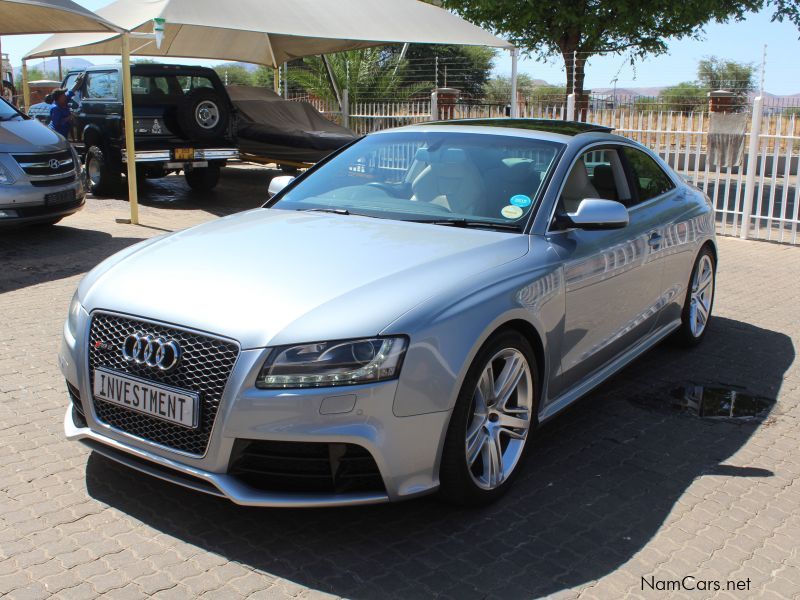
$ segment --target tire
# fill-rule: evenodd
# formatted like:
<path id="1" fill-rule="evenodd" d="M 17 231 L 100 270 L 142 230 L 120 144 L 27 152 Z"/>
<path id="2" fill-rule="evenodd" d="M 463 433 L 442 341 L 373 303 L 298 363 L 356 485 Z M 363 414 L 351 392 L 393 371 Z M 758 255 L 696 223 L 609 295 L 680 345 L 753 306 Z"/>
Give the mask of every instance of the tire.
<path id="1" fill-rule="evenodd" d="M 683 308 L 680 328 L 675 332 L 674 339 L 679 345 L 686 347 L 693 347 L 699 344 L 704 338 L 711 320 L 715 293 L 716 273 L 716 263 L 713 252 L 708 246 L 704 246 L 696 258 L 692 271 Z"/>
<path id="2" fill-rule="evenodd" d="M 197 88 L 188 93 L 184 99 L 182 105 L 178 107 L 177 118 L 181 131 L 187 139 L 213 139 L 221 137 L 226 133 L 230 119 L 230 110 L 225 98 L 210 88 Z"/>
<path id="3" fill-rule="evenodd" d="M 213 190 L 219 182 L 221 169 L 217 166 L 211 166 L 202 168 L 195 168 L 185 172 L 185 180 L 192 190 L 199 192 L 207 192 Z"/>
<path id="4" fill-rule="evenodd" d="M 119 189 L 121 182 L 121 174 L 118 169 L 113 168 L 113 165 L 109 165 L 107 160 L 102 150 L 96 146 L 90 146 L 86 154 L 85 161 L 85 167 L 90 189 L 93 194 L 99 196 L 112 194 Z"/>
<path id="5" fill-rule="evenodd" d="M 448 502 L 468 506 L 483 506 L 495 501 L 507 491 L 518 474 L 531 432 L 537 422 L 539 385 L 536 361 L 532 347 L 525 337 L 518 332 L 510 329 L 497 332 L 484 344 L 471 365 L 458 396 L 447 432 L 440 467 L 440 496 Z M 514 373 L 513 361 L 520 361 L 520 381 L 512 390 L 505 404 L 509 412 L 504 412 L 497 397 L 497 385 L 506 373 Z M 503 420 L 512 418 L 525 427 L 503 427 Z M 494 469 L 488 467 L 499 463 L 490 459 L 498 453 L 506 464 Z M 489 388 L 487 366 L 493 365 L 493 383 Z M 467 446 L 470 439 L 472 452 L 469 459 Z M 514 437 L 507 434 L 509 428 L 516 433 Z M 493 397 L 487 402 L 480 401 L 487 396 Z M 500 440 L 496 446 L 491 440 Z"/>

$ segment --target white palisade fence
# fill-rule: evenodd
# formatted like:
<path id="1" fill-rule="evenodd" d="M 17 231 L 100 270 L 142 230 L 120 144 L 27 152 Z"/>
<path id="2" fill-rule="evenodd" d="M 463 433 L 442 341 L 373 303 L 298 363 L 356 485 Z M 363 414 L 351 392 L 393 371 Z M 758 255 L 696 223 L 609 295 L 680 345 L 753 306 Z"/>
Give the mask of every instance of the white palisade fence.
<path id="1" fill-rule="evenodd" d="M 744 110 L 748 110 L 748 124 L 744 141 L 744 156 L 740 167 L 714 167 L 708 159 L 708 136 L 709 114 L 705 112 L 638 110 L 633 107 L 599 109 L 589 108 L 583 120 L 613 128 L 616 133 L 644 144 L 659 154 L 670 166 L 709 196 L 715 209 L 718 232 L 722 234 L 800 245 L 798 234 L 800 194 L 800 111 L 778 107 L 764 108 L 759 98 Z M 508 107 L 494 104 L 459 104 L 437 108 L 435 99 L 397 102 L 352 103 L 345 117 L 336 104 L 306 98 L 330 119 L 347 125 L 359 134 L 442 118 L 503 118 L 509 113 Z M 566 102 L 555 102 L 551 105 L 519 103 L 519 116 L 525 118 L 564 119 L 568 111 Z"/>

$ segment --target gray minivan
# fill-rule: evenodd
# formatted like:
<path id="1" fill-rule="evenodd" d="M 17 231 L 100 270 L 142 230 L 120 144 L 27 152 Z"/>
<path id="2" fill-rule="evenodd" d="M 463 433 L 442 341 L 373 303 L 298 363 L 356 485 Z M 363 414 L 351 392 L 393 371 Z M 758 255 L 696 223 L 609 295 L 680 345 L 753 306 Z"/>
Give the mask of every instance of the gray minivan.
<path id="1" fill-rule="evenodd" d="M 63 218 L 80 210 L 85 203 L 86 189 L 82 167 L 78 156 L 69 143 L 60 135 L 37 120 L 28 117 L 4 100 L 0 100 L 0 225 L 54 224 Z"/>

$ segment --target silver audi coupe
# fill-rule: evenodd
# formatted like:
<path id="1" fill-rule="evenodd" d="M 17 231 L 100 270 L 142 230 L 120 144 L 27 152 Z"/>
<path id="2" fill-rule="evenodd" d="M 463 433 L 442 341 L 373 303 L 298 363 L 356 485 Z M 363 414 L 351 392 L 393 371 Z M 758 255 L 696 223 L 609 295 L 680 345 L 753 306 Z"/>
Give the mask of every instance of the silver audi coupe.
<path id="1" fill-rule="evenodd" d="M 603 127 L 559 121 L 500 119 L 421 124 L 367 135 L 296 178 L 275 178 L 267 205 L 134 245 L 104 261 L 83 279 L 70 305 L 59 356 L 71 403 L 63 421 L 67 437 L 134 469 L 190 488 L 253 506 L 333 506 L 400 500 L 438 491 L 445 499 L 468 505 L 486 504 L 504 493 L 522 468 L 526 449 L 540 426 L 667 336 L 686 346 L 701 342 L 711 317 L 717 259 L 713 213 L 707 197 L 676 174 L 654 152 Z"/>

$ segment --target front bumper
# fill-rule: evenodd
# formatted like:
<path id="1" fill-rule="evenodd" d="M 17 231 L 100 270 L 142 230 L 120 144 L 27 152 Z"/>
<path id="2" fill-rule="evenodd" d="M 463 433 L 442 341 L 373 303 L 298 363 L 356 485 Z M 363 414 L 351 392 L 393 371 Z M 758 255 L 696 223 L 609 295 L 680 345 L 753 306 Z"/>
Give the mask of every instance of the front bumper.
<path id="1" fill-rule="evenodd" d="M 340 506 L 377 503 L 408 498 L 432 492 L 438 487 L 438 460 L 450 413 L 442 412 L 406 417 L 394 416 L 393 405 L 399 386 L 398 380 L 343 388 L 296 390 L 261 390 L 254 387 L 254 380 L 269 351 L 265 348 L 241 350 L 225 389 L 204 456 L 188 455 L 126 433 L 103 422 L 97 416 L 90 391 L 87 354 L 90 316 L 81 310 L 77 331 L 81 340 L 74 339 L 66 325 L 59 358 L 61 369 L 69 384 L 77 388 L 86 423 L 74 420 L 70 409 L 65 416 L 64 427 L 67 438 L 81 441 L 97 452 L 140 471 L 195 490 L 224 497 L 241 505 L 283 507 Z M 310 446 L 322 444 L 357 446 L 371 455 L 383 485 L 380 490 L 325 492 L 290 491 L 251 486 L 231 470 L 238 442 L 259 441 Z M 341 402 L 342 396 L 348 396 L 348 402 Z"/>
<path id="2" fill-rule="evenodd" d="M 195 468 L 163 457 L 134 446 L 125 444 L 97 433 L 88 427 L 79 427 L 73 420 L 73 407 L 71 403 L 64 417 L 64 428 L 67 439 L 80 441 L 95 452 L 138 471 L 193 490 L 226 498 L 240 505 L 262 507 L 326 507 L 376 504 L 390 501 L 387 494 L 375 493 L 322 494 L 267 492 L 255 489 L 243 483 L 237 478 L 224 473 L 214 473 Z"/>
<path id="3" fill-rule="evenodd" d="M 82 174 L 78 174 L 74 181 L 61 185 L 39 187 L 31 185 L 29 181 L 22 179 L 11 185 L 0 185 L 0 227 L 7 226 L 15 226 L 45 222 L 73 214 L 78 211 L 84 206 L 86 193 Z M 45 200 L 45 195 L 72 190 L 76 193 L 74 202 L 56 204 L 48 206 Z"/>

